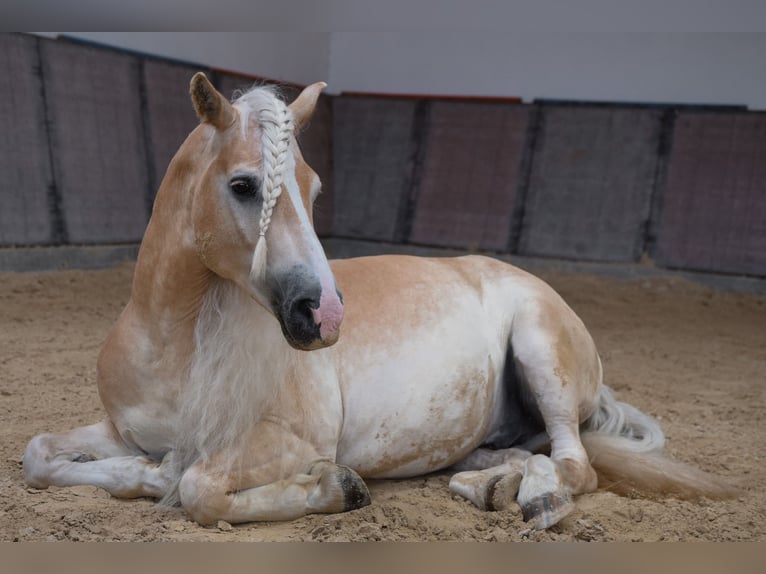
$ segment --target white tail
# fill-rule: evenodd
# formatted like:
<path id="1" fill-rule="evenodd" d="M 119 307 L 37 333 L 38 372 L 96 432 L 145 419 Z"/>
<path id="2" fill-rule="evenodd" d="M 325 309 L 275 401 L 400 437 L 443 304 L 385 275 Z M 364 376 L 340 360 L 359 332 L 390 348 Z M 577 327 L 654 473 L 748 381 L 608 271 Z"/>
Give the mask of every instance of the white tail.
<path id="1" fill-rule="evenodd" d="M 632 406 L 616 400 L 607 386 L 602 386 L 599 410 L 582 426 L 581 439 L 599 479 L 599 486 L 618 493 L 627 494 L 637 491 L 645 495 L 650 494 L 670 495 L 687 499 L 703 497 L 716 498 L 728 498 L 736 495 L 738 490 L 731 482 L 705 472 L 687 464 L 672 460 L 663 453 L 664 435 L 656 420 Z"/>

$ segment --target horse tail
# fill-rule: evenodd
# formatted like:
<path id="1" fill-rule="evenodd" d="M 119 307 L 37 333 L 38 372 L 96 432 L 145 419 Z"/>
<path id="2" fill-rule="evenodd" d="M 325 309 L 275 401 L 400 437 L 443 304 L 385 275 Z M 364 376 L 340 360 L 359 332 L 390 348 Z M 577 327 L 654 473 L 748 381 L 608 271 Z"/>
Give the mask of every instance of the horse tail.
<path id="1" fill-rule="evenodd" d="M 630 405 L 616 400 L 608 387 L 602 386 L 599 408 L 581 428 L 581 439 L 598 477 L 600 487 L 622 494 L 630 494 L 637 491 L 644 495 L 661 494 L 686 499 L 705 497 L 716 499 L 734 497 L 739 490 L 728 481 L 681 462 L 673 460 L 663 453 L 664 433 L 655 419 Z"/>

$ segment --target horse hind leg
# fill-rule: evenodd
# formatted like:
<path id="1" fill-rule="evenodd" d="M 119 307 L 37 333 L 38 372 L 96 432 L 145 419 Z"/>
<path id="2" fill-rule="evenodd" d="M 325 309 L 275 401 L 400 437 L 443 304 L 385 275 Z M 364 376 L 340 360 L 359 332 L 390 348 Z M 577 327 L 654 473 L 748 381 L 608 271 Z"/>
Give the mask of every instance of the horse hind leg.
<path id="1" fill-rule="evenodd" d="M 451 477 L 449 485 L 451 491 L 462 496 L 475 504 L 478 508 L 490 511 L 507 509 L 517 498 L 524 473 L 526 461 L 536 453 L 550 450 L 550 441 L 545 431 L 528 437 L 518 447 L 502 448 L 478 448 L 461 461 L 450 468 L 458 473 Z"/>
<path id="2" fill-rule="evenodd" d="M 501 511 L 510 508 L 515 501 L 521 508 L 524 520 L 531 522 L 535 529 L 545 529 L 558 522 L 574 509 L 572 494 L 579 493 L 568 485 L 563 476 L 569 477 L 574 473 L 562 474 L 561 466 L 572 471 L 571 459 L 554 460 L 550 457 L 515 448 L 487 453 L 477 451 L 478 460 L 486 461 L 506 458 L 503 463 L 478 470 L 465 470 L 452 476 L 449 485 L 451 491 L 465 498 L 482 510 Z M 456 468 L 464 468 L 472 464 L 474 459 L 470 457 Z"/>
<path id="3" fill-rule="evenodd" d="M 569 327 L 559 324 L 558 335 L 550 336 L 551 331 L 537 327 L 534 333 L 525 336 L 535 342 L 530 345 L 513 345 L 517 349 L 522 348 L 516 358 L 526 386 L 534 398 L 551 444 L 550 456 L 537 454 L 526 459 L 517 500 L 525 520 L 530 522 L 535 529 L 545 529 L 557 523 L 574 509 L 573 495 L 596 491 L 598 479 L 580 439 L 579 428 L 580 421 L 588 416 L 597 403 L 601 376 L 601 366 L 591 340 L 581 324 L 570 322 Z"/>
<path id="4" fill-rule="evenodd" d="M 129 448 L 121 439 L 110 421 L 106 421 L 60 433 L 49 433 L 35 436 L 28 445 L 23 456 L 23 468 L 27 485 L 43 489 L 49 486 L 62 486 L 90 485 L 102 488 L 114 496 L 124 498 L 145 496 L 162 497 L 173 482 L 168 456 L 161 462 Z"/>
<path id="5" fill-rule="evenodd" d="M 518 323 L 513 342 L 514 355 L 508 359 L 515 365 L 516 378 L 505 382 L 518 386 L 513 409 L 506 411 L 507 416 L 529 416 L 538 421 L 545 432 L 528 438 L 519 447 L 497 451 L 478 450 L 459 465 L 462 470 L 475 465 L 484 470 L 457 473 L 450 482 L 451 489 L 487 510 L 507 508 L 514 499 L 519 504 L 525 520 L 537 529 L 545 529 L 557 523 L 574 509 L 573 495 L 595 491 L 598 478 L 580 441 L 579 426 L 581 414 L 588 415 L 591 405 L 595 406 L 600 382 L 600 364 L 590 339 L 583 327 L 570 324 L 569 330 L 555 337 L 535 323 L 524 325 L 523 318 Z M 550 445 L 550 456 L 532 453 L 546 450 Z"/>
<path id="6" fill-rule="evenodd" d="M 597 485 L 596 476 L 588 461 L 587 456 L 576 447 L 567 449 L 561 446 L 579 444 L 575 426 L 574 435 L 567 425 L 566 430 L 556 429 L 557 440 L 553 441 L 551 456 L 533 453 L 523 449 L 515 448 L 485 452 L 481 448 L 459 464 L 458 469 L 490 461 L 502 463 L 478 470 L 465 470 L 452 476 L 449 485 L 450 490 L 474 503 L 480 509 L 492 511 L 509 509 L 514 501 L 521 507 L 523 518 L 539 531 L 554 525 L 574 510 L 573 495 L 594 491 Z"/>

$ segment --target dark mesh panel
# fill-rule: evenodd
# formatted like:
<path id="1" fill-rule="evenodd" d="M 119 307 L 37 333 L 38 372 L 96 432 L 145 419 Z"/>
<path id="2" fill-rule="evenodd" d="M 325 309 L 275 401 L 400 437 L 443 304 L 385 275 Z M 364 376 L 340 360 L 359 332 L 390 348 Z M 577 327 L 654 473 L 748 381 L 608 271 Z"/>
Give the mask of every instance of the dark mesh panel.
<path id="1" fill-rule="evenodd" d="M 766 276 L 766 114 L 681 112 L 676 120 L 659 224 L 656 259 L 659 265 L 701 270 Z"/>
<path id="2" fill-rule="evenodd" d="M 633 108 L 544 106 L 541 110 L 541 122 L 534 149 L 520 245 L 521 254 L 603 261 L 637 261 L 641 257 L 657 169 L 662 110 Z"/>
<path id="3" fill-rule="evenodd" d="M 134 56 L 78 44 L 41 40 L 42 63 L 48 113 L 50 120 L 56 185 L 61 195 L 64 221 L 70 243 L 92 243 L 129 242 L 141 240 L 148 217 L 146 198 L 148 183 L 139 82 L 139 60 Z"/>
<path id="4" fill-rule="evenodd" d="M 505 251 L 508 242 L 520 161 L 525 142 L 529 111 L 529 107 L 503 104 L 436 102 L 431 107 L 424 165 L 417 195 L 417 206 L 410 239 L 417 243 Z"/>
<path id="5" fill-rule="evenodd" d="M 50 152 L 46 133 L 43 88 L 39 72 L 39 64 L 36 38 L 18 34 L 0 34 L 0 72 L 4 80 L 0 83 L 0 175 L 0 245 L 29 245 L 55 243 L 62 238 L 55 238 L 54 229 L 55 213 L 48 201 L 53 183 L 50 161 Z"/>

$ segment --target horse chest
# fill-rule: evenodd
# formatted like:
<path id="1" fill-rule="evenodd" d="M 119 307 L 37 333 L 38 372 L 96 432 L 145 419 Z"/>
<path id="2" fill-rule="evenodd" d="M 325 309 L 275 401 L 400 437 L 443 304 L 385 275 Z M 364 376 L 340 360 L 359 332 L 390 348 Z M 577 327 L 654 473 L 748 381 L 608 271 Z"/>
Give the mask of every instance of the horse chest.
<path id="1" fill-rule="evenodd" d="M 183 384 L 177 368 L 172 367 L 132 363 L 127 368 L 118 370 L 121 376 L 101 377 L 101 393 L 105 408 L 123 440 L 130 446 L 148 454 L 160 456 L 175 446 L 179 412 L 176 398 Z"/>
<path id="2" fill-rule="evenodd" d="M 161 456 L 173 448 L 175 441 L 175 434 L 176 420 L 167 410 L 155 408 L 157 405 L 137 405 L 122 409 L 117 415 L 111 417 L 120 435 L 129 445 L 133 446 L 150 455 Z"/>

